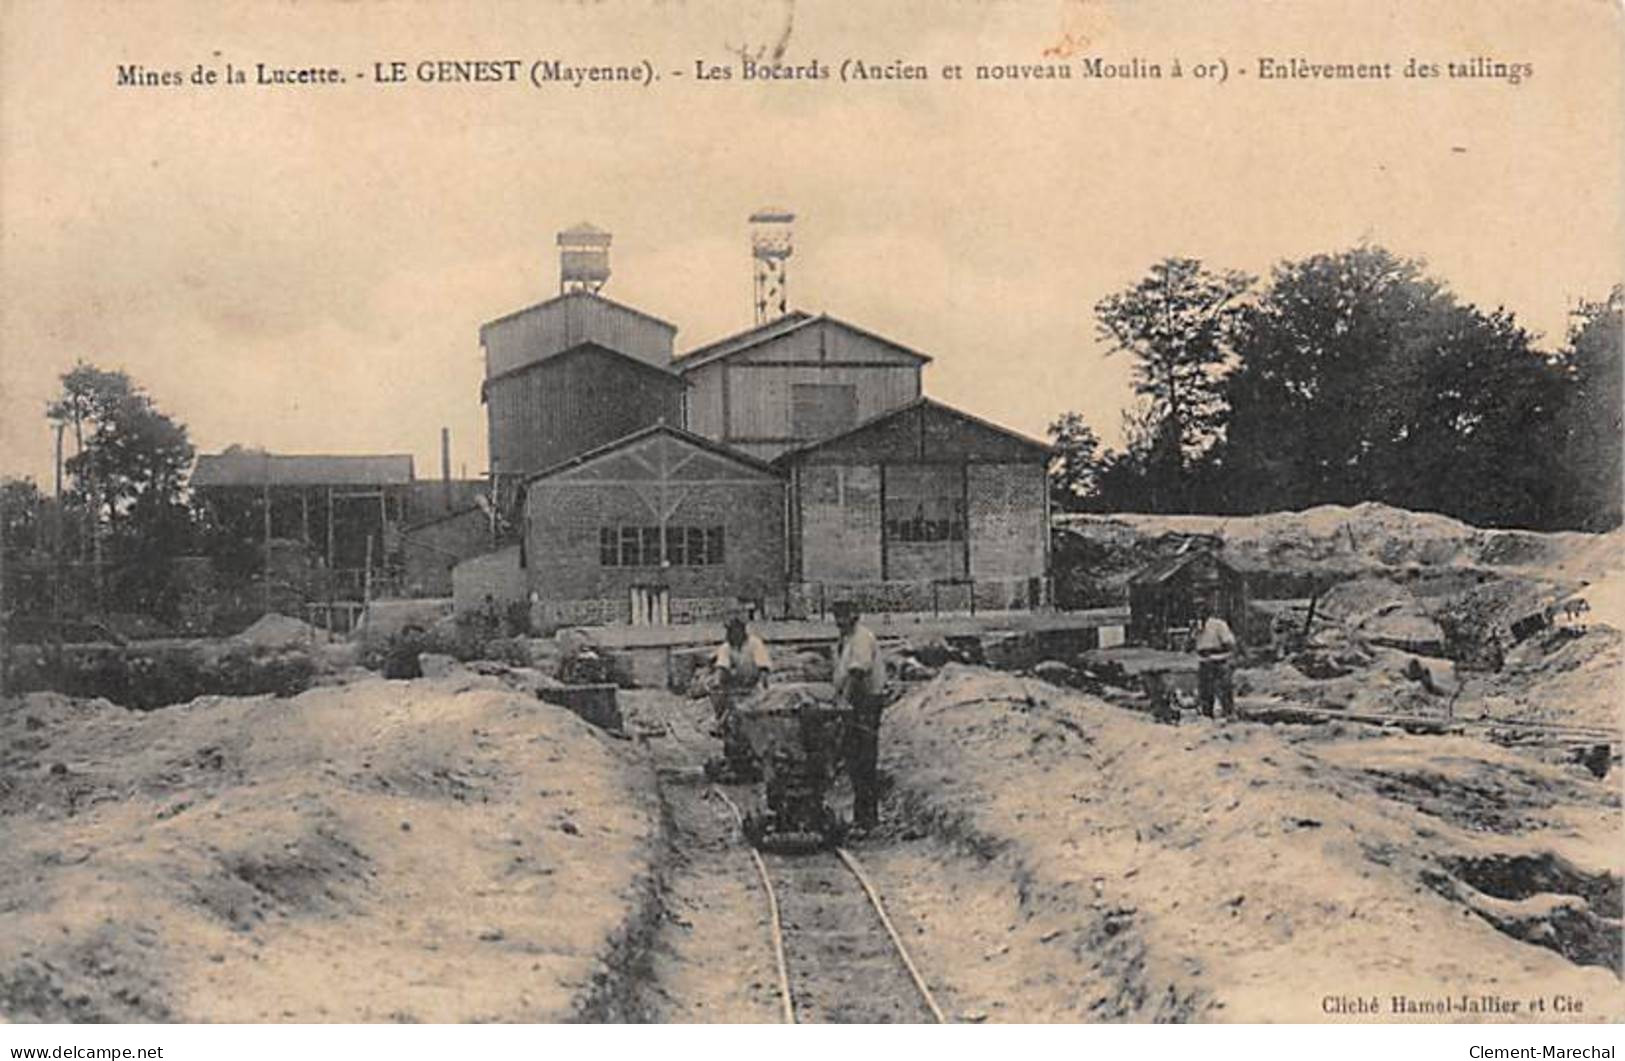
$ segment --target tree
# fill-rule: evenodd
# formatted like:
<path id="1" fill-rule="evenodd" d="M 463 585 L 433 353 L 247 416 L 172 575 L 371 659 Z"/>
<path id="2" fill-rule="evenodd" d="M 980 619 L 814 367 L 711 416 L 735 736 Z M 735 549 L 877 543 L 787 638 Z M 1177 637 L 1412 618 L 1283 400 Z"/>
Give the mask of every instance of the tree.
<path id="1" fill-rule="evenodd" d="M 154 510 L 168 503 L 180 504 L 194 454 L 185 427 L 159 411 L 148 396 L 123 371 L 105 371 L 82 362 L 62 377 L 63 393 L 49 408 L 47 416 L 72 428 L 76 453 L 64 464 L 77 493 L 93 498 L 106 520 L 115 522 L 144 500 L 146 509 Z"/>
<path id="2" fill-rule="evenodd" d="M 41 514 L 44 500 L 32 478 L 0 478 L 0 540 L 8 552 L 23 553 L 40 548 L 44 541 L 44 533 L 41 527 Z"/>
<path id="3" fill-rule="evenodd" d="M 110 599 L 103 601 L 128 610 L 154 612 L 167 611 L 169 561 L 189 548 L 191 524 L 185 488 L 194 453 L 184 426 L 160 411 L 147 394 L 122 371 L 109 371 L 81 362 L 62 377 L 62 393 L 48 408 L 48 417 L 73 435 L 75 453 L 64 465 L 71 481 L 70 494 L 86 505 L 92 539 L 99 549 L 106 542 L 114 565 Z"/>
<path id="4" fill-rule="evenodd" d="M 1098 437 L 1079 413 L 1066 412 L 1048 426 L 1048 435 L 1055 452 L 1048 469 L 1053 503 L 1060 510 L 1080 510 L 1098 493 L 1098 477 L 1103 463 Z"/>
<path id="5" fill-rule="evenodd" d="M 1363 246 L 1277 266 L 1267 292 L 1239 319 L 1233 347 L 1239 363 L 1225 385 L 1229 408 L 1224 444 L 1214 455 L 1229 494 L 1264 510 L 1378 500 L 1409 508 L 1439 511 L 1482 525 L 1550 526 L 1557 517 L 1557 464 L 1551 438 L 1563 383 L 1555 361 L 1535 350 L 1533 338 L 1503 309 L 1488 313 L 1461 303 L 1417 261 L 1401 259 L 1380 247 Z"/>
<path id="6" fill-rule="evenodd" d="M 1625 340 L 1625 288 L 1616 285 L 1603 302 L 1582 302 L 1574 312 L 1567 344 L 1558 361 L 1567 386 L 1562 411 L 1566 525 L 1599 532 L 1619 526 L 1622 520 L 1621 476 L 1622 472 L 1622 372 L 1622 344 Z"/>
<path id="7" fill-rule="evenodd" d="M 1233 346 L 1239 363 L 1224 387 L 1230 408 L 1226 429 L 1226 463 L 1233 477 L 1230 488 L 1265 508 L 1295 508 L 1322 503 L 1352 504 L 1379 496 L 1390 447 L 1413 396 L 1405 391 L 1410 379 L 1399 367 L 1422 348 L 1454 307 L 1442 286 L 1423 273 L 1420 263 L 1400 259 L 1380 247 L 1363 246 L 1339 254 L 1321 255 L 1275 267 L 1268 291 L 1239 317 Z"/>
<path id="8" fill-rule="evenodd" d="M 1110 344 L 1109 353 L 1127 353 L 1135 358 L 1134 389 L 1148 404 L 1152 442 L 1144 456 L 1148 474 L 1158 478 L 1172 505 L 1182 505 L 1186 492 L 1186 473 L 1189 465 L 1217 440 L 1224 412 L 1220 373 L 1226 361 L 1229 336 L 1253 279 L 1236 271 L 1206 271 L 1197 259 L 1168 258 L 1152 266 L 1147 276 L 1135 286 L 1102 299 L 1095 307 L 1098 334 Z"/>

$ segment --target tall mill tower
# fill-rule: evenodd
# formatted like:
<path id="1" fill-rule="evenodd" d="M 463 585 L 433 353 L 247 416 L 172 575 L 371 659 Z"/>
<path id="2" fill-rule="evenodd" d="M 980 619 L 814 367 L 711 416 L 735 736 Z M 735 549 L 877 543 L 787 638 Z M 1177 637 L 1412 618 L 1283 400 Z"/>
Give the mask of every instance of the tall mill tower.
<path id="1" fill-rule="evenodd" d="M 791 226 L 796 216 L 790 211 L 764 207 L 750 215 L 752 255 L 754 262 L 755 302 L 755 320 L 758 325 L 767 323 L 785 315 L 787 311 L 787 260 L 793 254 Z"/>
<path id="2" fill-rule="evenodd" d="M 598 293 L 610 277 L 609 250 L 612 238 L 611 233 L 584 222 L 558 233 L 557 240 L 560 256 L 560 295 L 575 292 Z"/>

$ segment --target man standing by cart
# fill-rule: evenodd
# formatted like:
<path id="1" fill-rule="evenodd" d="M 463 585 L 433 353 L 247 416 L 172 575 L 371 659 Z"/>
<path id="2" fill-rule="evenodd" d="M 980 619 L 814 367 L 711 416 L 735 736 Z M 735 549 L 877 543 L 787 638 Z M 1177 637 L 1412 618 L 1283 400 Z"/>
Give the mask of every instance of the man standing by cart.
<path id="1" fill-rule="evenodd" d="M 854 832 L 861 836 L 878 826 L 878 736 L 887 678 L 885 666 L 875 634 L 858 622 L 859 612 L 854 602 L 842 600 L 836 603 L 833 610 L 839 634 L 835 655 L 833 676 L 838 699 L 850 706 L 853 714 L 847 737 L 846 757 L 854 794 L 853 820 Z"/>

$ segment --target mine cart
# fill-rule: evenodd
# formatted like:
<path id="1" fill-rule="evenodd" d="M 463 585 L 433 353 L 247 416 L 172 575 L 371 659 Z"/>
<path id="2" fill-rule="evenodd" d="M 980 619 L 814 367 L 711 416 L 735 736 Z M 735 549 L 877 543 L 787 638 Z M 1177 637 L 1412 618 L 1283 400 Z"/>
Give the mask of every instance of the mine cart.
<path id="1" fill-rule="evenodd" d="M 843 829 L 841 820 L 829 805 L 828 796 L 838 766 L 851 711 L 837 701 L 833 687 L 826 683 L 798 683 L 772 686 L 741 704 L 736 710 L 736 722 L 763 772 L 761 803 L 745 817 L 746 839 L 759 848 L 785 852 L 818 850 L 839 842 Z"/>

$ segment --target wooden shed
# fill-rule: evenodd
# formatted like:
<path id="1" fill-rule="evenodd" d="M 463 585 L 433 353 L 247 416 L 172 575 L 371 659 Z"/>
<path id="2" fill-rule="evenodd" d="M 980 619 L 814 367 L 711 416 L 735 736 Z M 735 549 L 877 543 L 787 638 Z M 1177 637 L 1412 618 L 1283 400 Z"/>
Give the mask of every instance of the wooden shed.
<path id="1" fill-rule="evenodd" d="M 1211 600 L 1216 614 L 1227 622 L 1239 640 L 1247 639 L 1248 596 L 1245 578 L 1240 571 L 1224 559 L 1216 547 L 1189 544 L 1182 551 L 1151 564 L 1132 578 L 1129 589 L 1131 611 L 1129 637 L 1133 643 L 1182 651 L 1197 622 L 1199 604 L 1204 597 Z"/>

